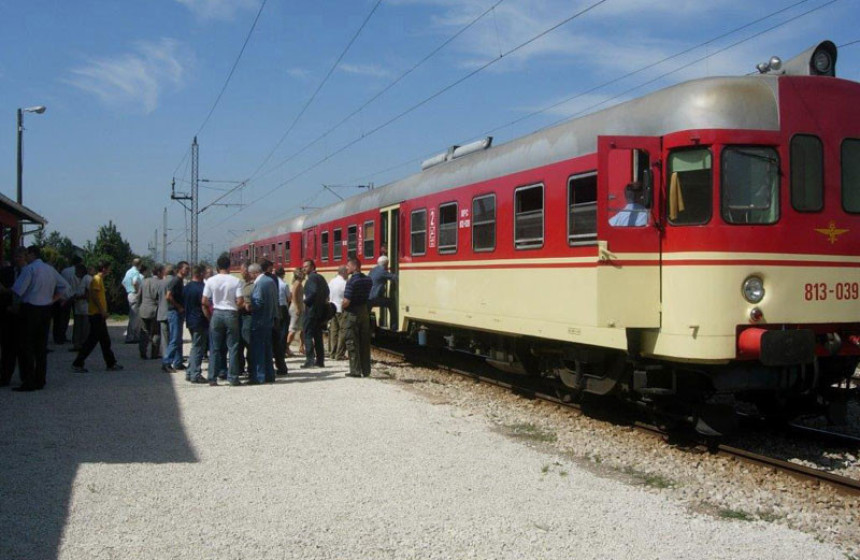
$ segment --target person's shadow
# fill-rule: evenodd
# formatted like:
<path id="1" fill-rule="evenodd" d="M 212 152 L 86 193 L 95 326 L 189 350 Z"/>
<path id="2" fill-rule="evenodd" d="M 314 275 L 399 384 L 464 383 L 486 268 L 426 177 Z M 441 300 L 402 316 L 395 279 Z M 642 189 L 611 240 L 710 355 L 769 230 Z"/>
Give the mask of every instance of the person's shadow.
<path id="1" fill-rule="evenodd" d="M 29 393 L 15 393 L 6 388 L 0 390 L 0 558 L 44 560 L 57 557 L 60 541 L 69 513 L 69 503 L 78 466 L 83 463 L 185 463 L 198 461 L 194 450 L 186 436 L 170 376 L 159 372 L 157 361 L 126 363 L 126 371 L 107 372 L 97 348 L 88 360 L 89 373 L 70 373 L 71 356 L 66 347 L 56 347 L 49 359 L 46 390 Z M 111 327 L 112 340 L 119 341 L 122 327 Z M 128 480 L 130 488 L 137 482 Z"/>

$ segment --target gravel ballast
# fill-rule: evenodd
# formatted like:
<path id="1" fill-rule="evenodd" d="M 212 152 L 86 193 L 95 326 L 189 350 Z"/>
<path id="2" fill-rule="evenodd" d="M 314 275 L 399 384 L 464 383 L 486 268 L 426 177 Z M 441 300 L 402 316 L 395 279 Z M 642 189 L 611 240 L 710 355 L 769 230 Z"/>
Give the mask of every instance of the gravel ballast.
<path id="1" fill-rule="evenodd" d="M 88 359 L 89 374 L 70 373 L 71 355 L 61 347 L 51 354 L 47 390 L 24 395 L 0 390 L 0 559 L 195 558 L 722 558 L 827 559 L 846 558 L 841 548 L 777 523 L 737 521 L 694 510 L 671 496 L 583 466 L 581 461 L 548 448 L 555 438 L 544 438 L 533 423 L 508 424 L 505 432 L 490 416 L 378 376 L 368 379 L 345 378 L 346 362 L 335 362 L 323 370 L 299 370 L 299 360 L 290 360 L 291 375 L 270 386 L 242 387 L 191 385 L 182 373 L 162 374 L 157 361 L 139 361 L 133 345 L 115 345 L 126 371 L 106 373 L 97 352 Z M 111 329 L 116 341 L 122 328 Z"/>

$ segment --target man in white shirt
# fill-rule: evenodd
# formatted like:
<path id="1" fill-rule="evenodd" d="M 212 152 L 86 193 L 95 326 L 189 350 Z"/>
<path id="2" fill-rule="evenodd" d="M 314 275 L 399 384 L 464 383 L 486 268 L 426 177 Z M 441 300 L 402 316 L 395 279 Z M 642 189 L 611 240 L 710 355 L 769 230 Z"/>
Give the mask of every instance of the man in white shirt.
<path id="1" fill-rule="evenodd" d="M 140 325 L 138 315 L 140 304 L 140 292 L 144 278 L 140 270 L 141 262 L 141 258 L 134 258 L 130 269 L 126 272 L 122 282 L 123 287 L 126 291 L 129 305 L 129 310 L 128 323 L 125 335 L 125 343 L 138 343 L 140 334 Z"/>
<path id="2" fill-rule="evenodd" d="M 210 278 L 205 284 L 202 301 L 202 306 L 213 308 L 210 323 L 210 380 L 226 374 L 230 385 L 239 386 L 239 346 L 241 333 L 239 323 L 239 309 L 245 305 L 242 291 L 243 283 L 237 278 L 229 274 L 230 261 L 228 256 L 221 256 L 217 262 L 218 274 Z M 229 353 L 228 365 L 224 363 Z"/>
<path id="3" fill-rule="evenodd" d="M 343 265 L 339 267 L 337 275 L 329 282 L 330 295 L 328 300 L 336 306 L 337 311 L 334 318 L 329 323 L 329 332 L 327 353 L 331 359 L 342 360 L 346 358 L 345 336 L 346 332 L 344 324 L 344 318 L 342 305 L 347 278 L 347 267 Z"/>
<path id="4" fill-rule="evenodd" d="M 22 392 L 37 391 L 44 388 L 46 380 L 47 358 L 47 341 L 53 303 L 70 296 L 70 286 L 54 268 L 41 260 L 41 249 L 34 245 L 27 249 L 27 263 L 11 289 L 20 297 L 23 328 L 20 369 L 22 385 L 12 390 Z"/>

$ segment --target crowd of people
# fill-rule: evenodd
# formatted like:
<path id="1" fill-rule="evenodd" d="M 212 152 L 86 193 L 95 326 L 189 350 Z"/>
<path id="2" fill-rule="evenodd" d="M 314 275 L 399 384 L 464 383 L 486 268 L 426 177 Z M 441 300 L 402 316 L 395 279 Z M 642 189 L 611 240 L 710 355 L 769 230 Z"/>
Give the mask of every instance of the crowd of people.
<path id="1" fill-rule="evenodd" d="M 386 297 L 386 284 L 395 285 L 397 276 L 388 271 L 388 257 L 383 255 L 368 276 L 362 272 L 362 263 L 353 256 L 328 283 L 316 270 L 315 261 L 308 259 L 292 273 L 291 282 L 285 282 L 286 271 L 266 259 L 241 265 L 239 277 L 231 273 L 229 256 L 218 258 L 216 271 L 204 265 L 191 266 L 185 261 L 148 268 L 136 258 L 120 281 L 130 303 L 124 343 L 137 345 L 141 360 L 160 359 L 162 372 L 184 371 L 187 382 L 217 386 L 221 380 L 234 387 L 242 384 L 240 377 L 247 375 L 246 385 L 273 383 L 278 375 L 289 375 L 286 357 L 296 356 L 290 345 L 298 338 L 298 353 L 306 358 L 300 368 L 325 368 L 325 359 L 349 360 L 349 377 L 370 376 L 370 310 L 375 304 L 390 310 L 389 325 L 397 326 L 395 300 Z M 110 280 L 110 267 L 106 262 L 87 269 L 77 256 L 70 266 L 59 272 L 41 259 L 39 246 L 14 249 L 14 264 L 0 268 L 0 386 L 9 386 L 17 363 L 22 384 L 14 391 L 36 391 L 45 387 L 49 335 L 59 345 L 71 342 L 71 350 L 77 354 L 72 364 L 73 372 L 86 373 L 85 361 L 98 345 L 108 371 L 123 370 L 112 350 L 107 324 L 109 313 L 104 287 Z M 190 332 L 191 348 L 187 358 L 182 354 L 185 328 Z M 72 340 L 66 337 L 73 315 Z"/>

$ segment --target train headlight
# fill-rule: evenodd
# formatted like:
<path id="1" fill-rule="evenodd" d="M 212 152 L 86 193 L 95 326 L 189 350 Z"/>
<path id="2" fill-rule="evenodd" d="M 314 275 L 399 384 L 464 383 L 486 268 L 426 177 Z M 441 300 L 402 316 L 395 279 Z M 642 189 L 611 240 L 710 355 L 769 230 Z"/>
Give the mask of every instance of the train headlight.
<path id="1" fill-rule="evenodd" d="M 825 75 L 831 75 L 832 67 L 832 59 L 830 53 L 824 50 L 815 51 L 812 62 L 813 67 L 818 74 Z"/>
<path id="2" fill-rule="evenodd" d="M 765 292 L 762 279 L 756 276 L 750 276 L 743 282 L 742 289 L 744 298 L 750 303 L 757 303 L 761 302 L 765 294 Z"/>

